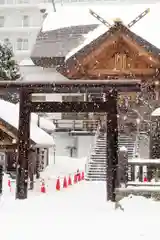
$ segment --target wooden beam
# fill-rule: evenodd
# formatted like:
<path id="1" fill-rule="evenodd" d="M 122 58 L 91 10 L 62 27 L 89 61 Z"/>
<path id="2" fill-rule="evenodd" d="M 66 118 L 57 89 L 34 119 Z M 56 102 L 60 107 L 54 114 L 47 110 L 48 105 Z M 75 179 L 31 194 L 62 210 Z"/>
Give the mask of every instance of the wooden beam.
<path id="1" fill-rule="evenodd" d="M 1 151 L 12 150 L 17 149 L 17 144 L 1 144 L 0 142 L 0 149 Z"/>
<path id="2" fill-rule="evenodd" d="M 49 82 L 44 79 L 44 82 L 40 81 L 34 81 L 30 82 L 26 81 L 0 81 L 0 91 L 8 91 L 12 90 L 17 91 L 19 92 L 21 89 L 29 91 L 31 93 L 101 93 L 99 92 L 105 93 L 106 91 L 110 91 L 111 87 L 117 88 L 117 91 L 121 91 L 125 87 L 131 88 L 132 86 L 136 87 L 138 92 L 139 91 L 141 91 L 141 80 L 137 80 L 133 79 L 127 83 L 125 78 L 120 81 L 116 81 L 112 79 L 108 80 L 94 80 L 96 79 L 90 80 L 89 79 L 83 80 L 79 80 L 73 81 L 69 80 L 53 82 L 49 81 Z M 139 86 L 139 90 L 138 89 Z"/>
<path id="3" fill-rule="evenodd" d="M 110 104 L 105 102 L 39 102 L 32 102 L 31 106 L 30 107 L 31 112 L 78 112 L 76 113 L 85 112 L 107 112 L 110 108 Z"/>
<path id="4" fill-rule="evenodd" d="M 156 70 L 151 68 L 146 68 L 148 69 L 124 69 L 120 70 L 112 69 L 96 69 L 88 70 L 88 75 L 91 76 L 96 77 L 94 78 L 99 77 L 103 78 L 105 76 L 111 76 L 126 75 L 130 76 L 131 74 L 136 75 L 151 76 L 155 74 Z"/>

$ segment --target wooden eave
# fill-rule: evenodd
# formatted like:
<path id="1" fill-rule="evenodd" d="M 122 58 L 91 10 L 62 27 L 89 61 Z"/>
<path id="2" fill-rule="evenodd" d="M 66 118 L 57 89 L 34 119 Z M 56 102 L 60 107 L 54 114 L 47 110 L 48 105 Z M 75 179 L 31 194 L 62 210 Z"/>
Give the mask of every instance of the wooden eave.
<path id="1" fill-rule="evenodd" d="M 70 79 L 103 79 L 124 77 L 129 78 L 134 78 L 138 77 L 145 78 L 150 78 L 156 75 L 157 71 L 160 67 L 160 58 L 158 53 L 156 56 L 138 43 L 135 39 L 135 34 L 130 31 L 127 27 L 120 23 L 116 24 L 105 33 L 85 47 L 76 53 L 71 57 L 62 65 L 58 69 L 58 71 L 65 76 Z M 137 69 L 126 69 L 122 71 L 121 70 L 113 69 L 88 69 L 86 68 L 87 64 L 94 64 L 96 60 L 97 56 L 103 55 L 104 50 L 108 49 L 108 52 L 114 51 L 114 47 L 119 41 L 123 41 L 126 45 L 128 47 L 137 53 L 139 57 L 152 67 Z M 105 61 L 107 61 L 107 57 L 105 57 Z M 134 36 L 132 39 L 132 34 L 134 34 Z M 108 55 L 108 59 L 111 57 Z M 98 78 L 98 74 L 100 75 Z"/>
<path id="2" fill-rule="evenodd" d="M 11 138 L 16 140 L 17 142 L 18 140 L 18 130 L 12 126 L 7 122 L 0 118 L 0 129 L 4 132 Z M 35 144 L 35 141 L 34 143 L 32 139 L 31 141 L 31 144 Z M 14 144 L 16 143 L 12 144 L 12 145 L 16 146 L 17 144 L 18 143 Z M 1 145 L 0 143 L 0 147 L 2 147 Z"/>

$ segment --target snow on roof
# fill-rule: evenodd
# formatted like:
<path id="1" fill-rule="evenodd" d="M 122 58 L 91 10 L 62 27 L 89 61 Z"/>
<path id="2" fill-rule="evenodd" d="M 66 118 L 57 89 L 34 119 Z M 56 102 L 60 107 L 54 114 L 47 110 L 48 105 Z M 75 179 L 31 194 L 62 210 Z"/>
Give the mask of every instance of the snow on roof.
<path id="1" fill-rule="evenodd" d="M 0 99 L 0 118 L 6 122 L 10 125 L 17 129 L 18 129 L 19 115 L 19 108 L 14 104 Z M 43 130 L 37 126 L 36 125 L 34 122 L 35 121 L 31 121 L 31 125 L 30 132 L 31 138 L 36 144 L 36 145 L 46 147 L 52 146 L 54 145 L 54 141 L 52 137 Z"/>
<path id="2" fill-rule="evenodd" d="M 40 123 L 39 127 L 46 130 L 53 131 L 55 130 L 55 126 L 52 121 L 49 120 L 43 117 L 40 117 L 39 120 L 39 125 Z M 31 122 L 37 125 L 38 119 L 38 115 L 35 113 L 31 113 Z M 18 109 L 19 111 L 19 103 L 17 103 L 16 106 Z"/>
<path id="3" fill-rule="evenodd" d="M 160 107 L 156 109 L 151 113 L 151 116 L 160 116 Z"/>
<path id="4" fill-rule="evenodd" d="M 49 12 L 42 26 L 42 31 L 49 31 L 58 29 L 72 26 L 85 25 L 96 24 L 100 24 L 100 22 L 94 17 L 89 13 L 89 9 L 93 10 L 94 11 L 106 20 L 111 23 L 113 23 L 114 19 L 117 18 L 121 18 L 124 23 L 127 24 L 131 21 L 147 8 L 150 7 L 150 8 L 154 8 L 154 14 L 156 9 L 157 16 L 159 12 L 157 8 L 159 4 L 145 4 L 125 5 L 121 4 L 121 5 L 116 4 L 112 5 L 108 4 L 92 5 L 90 4 L 86 5 L 81 5 L 70 7 L 72 6 L 64 6 L 58 9 L 57 12 Z M 143 17 L 146 21 L 147 17 L 147 16 Z M 137 24 L 135 25 L 139 25 L 142 20 Z M 150 16 L 151 12 L 147 15 Z M 154 18 L 154 24 L 155 22 L 155 16 Z M 157 7 L 154 6 L 158 5 Z"/>
<path id="5" fill-rule="evenodd" d="M 120 149 L 120 151 L 127 151 L 127 148 L 125 146 L 121 146 Z"/>
<path id="6" fill-rule="evenodd" d="M 35 65 L 31 59 L 29 58 L 25 59 L 24 59 L 18 64 L 21 66 L 34 66 Z"/>
<path id="7" fill-rule="evenodd" d="M 89 13 L 89 9 L 91 9 L 101 16 L 111 24 L 113 24 L 115 18 L 120 18 L 125 25 L 127 25 L 141 13 L 148 8 L 150 8 L 150 12 L 142 19 L 133 26 L 131 27 L 131 31 L 132 31 L 145 39 L 160 49 L 160 29 L 159 31 L 160 13 L 159 15 L 160 3 L 154 4 L 145 4 L 123 5 L 124 4 L 118 5 L 105 4 L 97 5 L 86 5 L 74 7 L 67 6 L 59 9 L 55 12 L 49 12 L 44 22 L 42 27 L 42 31 L 49 31 L 67 27 L 82 25 L 96 24 L 100 24 L 100 29 L 99 27 L 93 31 L 87 34 L 86 38 L 82 44 L 75 49 L 74 49 L 68 54 L 67 59 L 71 56 L 77 51 L 83 48 L 87 44 L 88 44 L 108 30 L 107 26 L 102 26 L 99 21 L 95 18 Z"/>
<path id="8" fill-rule="evenodd" d="M 65 60 L 69 59 L 72 56 L 77 52 L 83 48 L 85 46 L 89 44 L 94 40 L 96 39 L 101 35 L 107 31 L 109 29 L 103 24 L 100 25 L 94 30 L 90 32 L 87 34 L 86 34 L 84 42 L 77 47 L 75 48 L 66 55 Z"/>

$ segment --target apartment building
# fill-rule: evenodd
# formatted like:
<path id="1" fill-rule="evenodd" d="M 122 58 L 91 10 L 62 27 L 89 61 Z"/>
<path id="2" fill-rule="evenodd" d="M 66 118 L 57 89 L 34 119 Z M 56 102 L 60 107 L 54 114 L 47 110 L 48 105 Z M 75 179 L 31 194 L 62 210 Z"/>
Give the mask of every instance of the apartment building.
<path id="1" fill-rule="evenodd" d="M 46 4 L 52 0 L 0 0 L 0 40 L 3 41 L 7 42 L 9 41 L 12 45 L 15 55 L 15 56 L 18 61 L 18 62 L 25 58 L 29 56 L 32 48 L 35 42 L 37 34 L 40 29 L 43 19 L 43 15 L 41 11 L 40 12 L 41 6 L 41 4 Z"/>
<path id="2" fill-rule="evenodd" d="M 12 45 L 16 58 L 19 62 L 29 56 L 36 39 L 36 37 L 41 27 L 44 16 L 44 12 L 40 10 L 43 8 L 45 9 L 52 8 L 54 3 L 56 5 L 57 11 L 59 7 L 67 4 L 71 5 L 79 3 L 81 4 L 92 3 L 113 2 L 111 3 L 121 2 L 125 2 L 132 3 L 132 0 L 0 0 L 0 40 L 8 42 L 9 41 Z M 145 0 L 141 0 L 142 3 Z M 151 1 L 157 1 L 153 0 Z"/>

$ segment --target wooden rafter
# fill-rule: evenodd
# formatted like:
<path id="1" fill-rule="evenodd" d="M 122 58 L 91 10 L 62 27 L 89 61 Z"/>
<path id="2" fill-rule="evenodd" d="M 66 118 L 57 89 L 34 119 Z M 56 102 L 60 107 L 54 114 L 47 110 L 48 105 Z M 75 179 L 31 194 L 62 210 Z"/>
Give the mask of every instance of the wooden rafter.
<path id="1" fill-rule="evenodd" d="M 103 54 L 103 51 L 108 48 L 114 45 L 118 40 L 118 35 L 120 34 L 115 34 L 115 35 L 111 37 L 106 41 L 103 42 L 99 48 L 97 48 L 94 50 L 89 54 L 82 59 L 80 55 L 80 57 L 77 57 L 76 62 L 72 68 L 71 68 L 69 72 L 67 70 L 67 74 L 68 78 L 70 78 L 79 72 L 79 70 L 82 71 L 83 67 L 84 66 L 93 61 L 95 62 L 95 59 L 102 54 Z"/>
<path id="2" fill-rule="evenodd" d="M 121 36 L 125 43 L 133 49 L 135 49 L 139 54 L 139 56 L 145 57 L 146 61 L 153 64 L 155 67 L 159 67 L 160 65 L 160 60 L 157 58 L 153 57 L 153 55 L 145 50 L 145 49 L 142 48 L 144 47 L 139 46 L 134 40 L 127 36 L 127 38 L 124 34 L 122 35 Z"/>
<path id="3" fill-rule="evenodd" d="M 87 64 L 86 64 L 83 66 L 87 69 L 92 69 L 96 68 L 104 62 L 107 63 L 107 61 L 111 58 L 112 58 L 115 53 L 115 49 L 111 47 L 109 47 L 111 48 L 107 50 L 109 51 L 105 50 L 107 51 L 103 51 L 105 52 L 97 58 L 95 58 Z"/>
<path id="4" fill-rule="evenodd" d="M 97 57 L 101 55 L 102 54 L 103 56 L 103 51 L 107 51 L 105 50 L 111 48 L 109 47 L 113 48 L 117 46 L 116 45 L 118 41 L 119 34 L 115 34 L 114 36 L 110 37 L 109 38 L 109 39 L 103 42 L 100 47 L 99 47 L 94 50 L 93 51 L 91 54 L 89 54 L 83 59 L 82 64 L 85 65 L 89 63 L 91 61 L 96 59 L 94 58 L 99 58 Z"/>
<path id="5" fill-rule="evenodd" d="M 4 125 L 1 121 L 0 124 L 0 129 L 9 136 L 14 139 L 17 139 L 17 136 L 14 134 L 9 130 L 8 130 L 6 126 L 4 126 Z"/>

